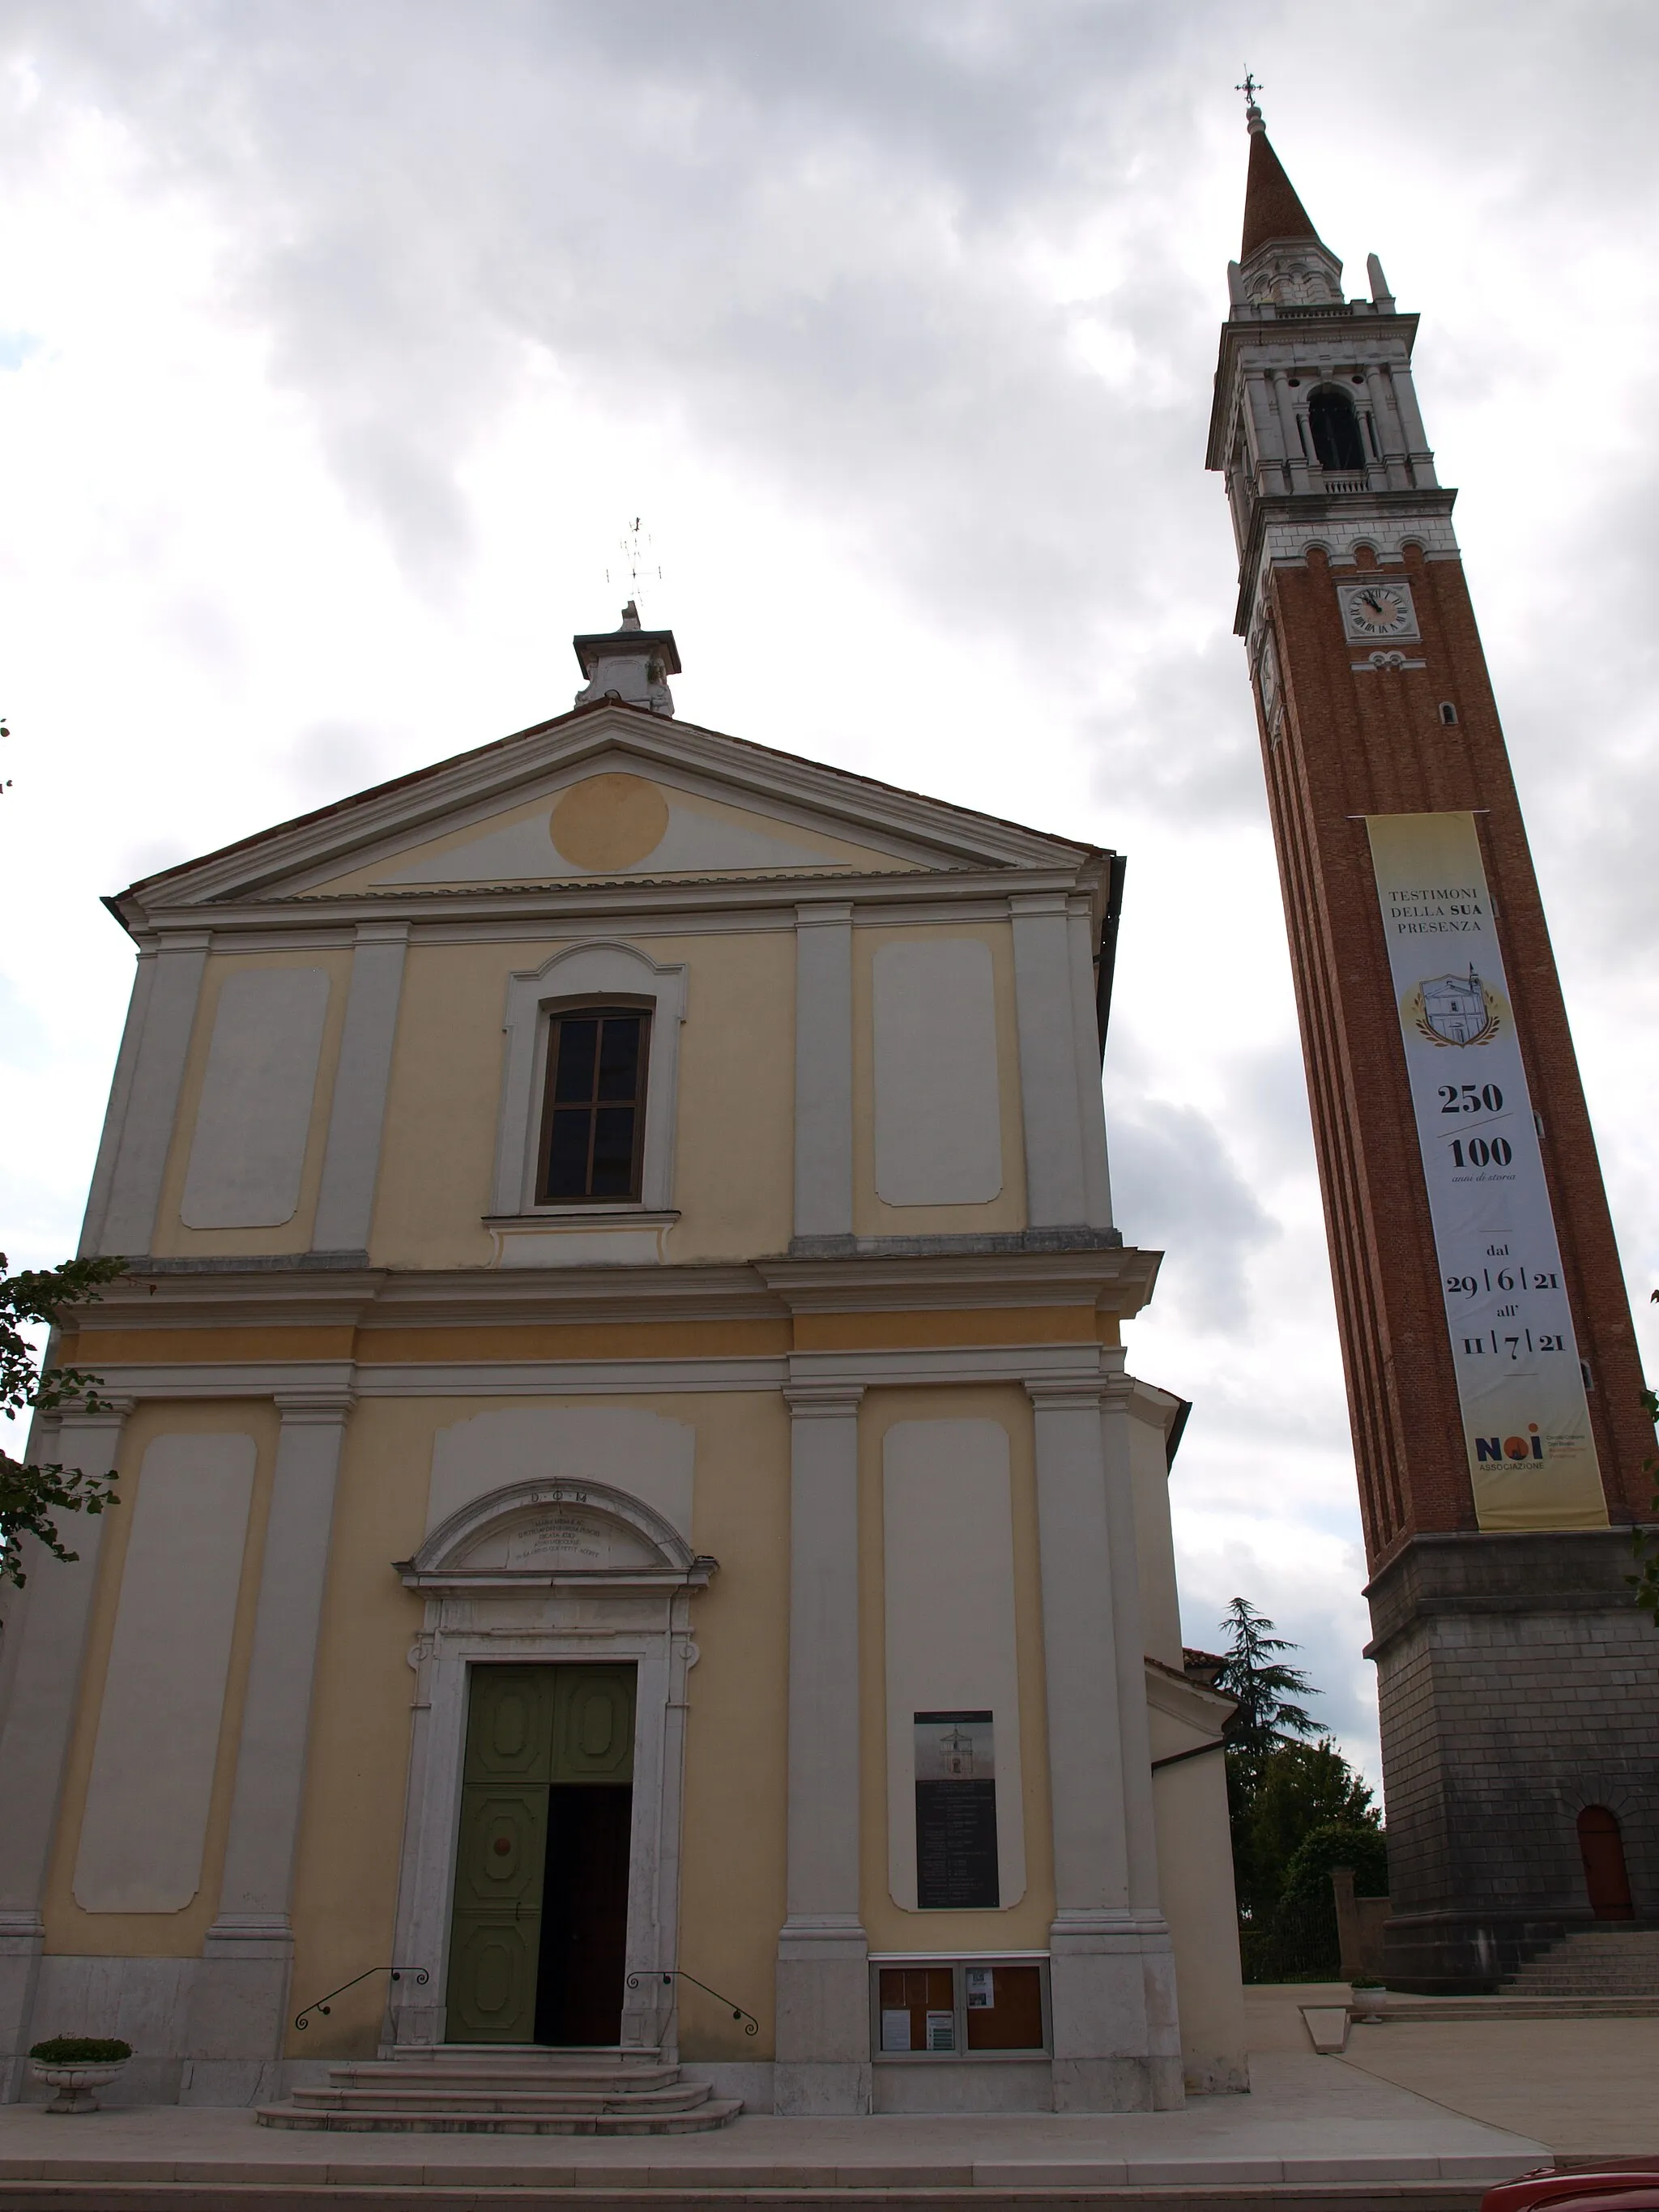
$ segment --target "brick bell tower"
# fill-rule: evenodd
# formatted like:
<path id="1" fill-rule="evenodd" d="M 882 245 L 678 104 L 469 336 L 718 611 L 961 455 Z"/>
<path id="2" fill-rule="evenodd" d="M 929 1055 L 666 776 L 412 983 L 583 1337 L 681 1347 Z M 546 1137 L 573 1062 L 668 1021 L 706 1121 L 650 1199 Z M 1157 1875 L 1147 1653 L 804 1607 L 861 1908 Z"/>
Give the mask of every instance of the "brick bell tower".
<path id="1" fill-rule="evenodd" d="M 1340 262 L 1318 238 L 1268 141 L 1253 96 L 1243 237 L 1220 348 L 1206 465 L 1224 476 L 1241 561 L 1236 629 L 1247 641 L 1283 890 L 1335 1291 L 1367 1549 L 1390 1844 L 1389 1984 L 1425 1992 L 1487 1990 L 1547 1942 L 1598 1921 L 1659 1920 L 1659 1634 L 1632 1605 L 1630 1525 L 1645 1517 L 1651 1490 L 1638 1357 L 1601 1175 L 1533 866 L 1451 520 L 1455 493 L 1438 484 L 1411 376 L 1417 317 L 1399 312 L 1373 254 L 1368 300 L 1343 299 Z"/>

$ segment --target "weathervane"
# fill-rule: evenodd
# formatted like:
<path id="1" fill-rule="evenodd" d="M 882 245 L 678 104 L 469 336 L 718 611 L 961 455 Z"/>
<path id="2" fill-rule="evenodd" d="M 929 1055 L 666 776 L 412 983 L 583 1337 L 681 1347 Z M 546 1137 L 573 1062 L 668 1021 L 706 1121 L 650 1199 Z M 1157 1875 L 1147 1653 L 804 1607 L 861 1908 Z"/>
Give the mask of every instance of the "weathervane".
<path id="1" fill-rule="evenodd" d="M 636 516 L 629 523 L 627 534 L 617 542 L 623 561 L 614 568 L 606 568 L 606 582 L 613 585 L 626 581 L 630 599 L 637 603 L 645 583 L 662 580 L 662 568 L 653 562 L 653 540 L 648 533 L 642 533 L 642 518 Z"/>

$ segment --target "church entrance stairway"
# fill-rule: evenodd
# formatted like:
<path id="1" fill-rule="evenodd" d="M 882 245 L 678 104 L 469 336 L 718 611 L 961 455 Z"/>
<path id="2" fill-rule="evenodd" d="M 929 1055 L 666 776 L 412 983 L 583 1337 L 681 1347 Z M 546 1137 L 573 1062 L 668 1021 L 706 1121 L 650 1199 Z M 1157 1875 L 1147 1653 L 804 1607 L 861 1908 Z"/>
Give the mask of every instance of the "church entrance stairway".
<path id="1" fill-rule="evenodd" d="M 653 2062 L 652 2055 L 601 2051 L 560 2053 L 533 2046 L 481 2048 L 472 2045 L 402 2052 L 390 2060 L 356 2062 L 332 2067 L 326 2084 L 297 2087 L 289 2102 L 258 2110 L 260 2126 L 305 2130 L 560 2136 L 670 2136 L 711 2131 L 725 2125 L 742 2110 L 741 2100 L 715 2097 L 707 2083 L 683 2081 L 677 2066 Z"/>

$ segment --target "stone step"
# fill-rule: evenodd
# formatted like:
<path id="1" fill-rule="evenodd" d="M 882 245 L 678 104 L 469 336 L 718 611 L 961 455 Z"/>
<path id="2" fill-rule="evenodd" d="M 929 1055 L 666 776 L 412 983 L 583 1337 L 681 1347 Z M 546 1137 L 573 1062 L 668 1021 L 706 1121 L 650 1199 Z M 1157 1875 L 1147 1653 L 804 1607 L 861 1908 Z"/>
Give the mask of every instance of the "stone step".
<path id="1" fill-rule="evenodd" d="M 328 2082 L 297 2086 L 287 2103 L 259 2108 L 255 2118 L 263 2127 L 317 2131 L 560 2136 L 656 2136 L 706 2132 L 721 2127 L 742 2109 L 741 2100 L 714 2098 L 708 2083 L 684 2081 L 677 2065 L 664 2064 L 656 2051 L 624 2054 L 615 2046 L 572 2051 L 518 2045 L 503 2047 L 435 2046 L 398 2053 L 390 2059 L 348 2062 L 330 2067 Z"/>
<path id="2" fill-rule="evenodd" d="M 1659 1970 L 1642 1966 L 1629 1966 L 1620 1963 L 1600 1966 L 1589 1961 L 1573 1964 L 1525 1968 L 1508 1978 L 1505 1986 L 1511 1989 L 1542 1989 L 1552 1986 L 1566 1988 L 1611 1986 L 1651 1989 L 1659 1994 Z"/>
<path id="3" fill-rule="evenodd" d="M 392 2109 L 411 2112 L 489 2111 L 561 2113 L 635 2112 L 645 2115 L 689 2110 L 708 2100 L 711 2090 L 707 2083 L 683 2083 L 648 2091 L 607 2093 L 589 2088 L 555 2087 L 526 2088 L 483 2085 L 414 2087 L 386 2084 L 370 2088 L 312 2085 L 295 2087 L 290 2101 L 301 2109 L 337 2111 Z"/>
<path id="4" fill-rule="evenodd" d="M 672 2087 L 679 2078 L 678 2067 L 590 2069 L 555 2064 L 522 2065 L 499 2068 L 460 2064 L 410 2067 L 396 2062 L 364 2061 L 331 2066 L 330 2083 L 343 2088 L 418 2090 L 428 2094 L 447 2089 L 465 2090 L 497 2083 L 516 2088 L 585 2091 L 598 2094 L 645 2094 Z"/>
<path id="5" fill-rule="evenodd" d="M 1595 2018 L 1659 2018 L 1659 1995 L 1633 1994 L 1628 1996 L 1530 1995 L 1507 1991 L 1463 1997 L 1420 1996 L 1389 1992 L 1374 2004 L 1354 2000 L 1350 2015 L 1358 2025 L 1371 2021 L 1534 2020 Z"/>
<path id="6" fill-rule="evenodd" d="M 588 2113 L 439 2111 L 413 2112 L 387 2106 L 344 2111 L 319 2111 L 290 2105 L 260 2108 L 255 2115 L 259 2125 L 295 2130 L 349 2132 L 615 2136 L 671 2136 L 714 2131 L 724 2126 L 742 2110 L 742 2100 L 710 2098 L 690 2111 L 648 2113 L 626 2110 Z"/>

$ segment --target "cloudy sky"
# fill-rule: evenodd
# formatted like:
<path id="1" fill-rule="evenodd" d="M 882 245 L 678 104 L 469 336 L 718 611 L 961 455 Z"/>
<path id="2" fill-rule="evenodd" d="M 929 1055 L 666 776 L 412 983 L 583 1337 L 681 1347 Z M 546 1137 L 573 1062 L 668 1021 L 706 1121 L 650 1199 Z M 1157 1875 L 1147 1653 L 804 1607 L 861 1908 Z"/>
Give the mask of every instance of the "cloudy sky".
<path id="1" fill-rule="evenodd" d="M 687 717 L 1128 852 L 1131 867 L 1108 1078 L 1119 1218 L 1130 1237 L 1169 1250 L 1158 1304 L 1133 1335 L 1136 1369 L 1196 1402 L 1174 1486 L 1191 1641 L 1212 1644 L 1224 1600 L 1248 1593 L 1304 1645 L 1332 1725 L 1375 1768 L 1352 1464 L 1274 868 L 1233 603 L 1235 568 L 1220 489 L 1201 465 L 1226 259 L 1237 248 L 1247 144 L 1235 82 L 1254 68 L 1275 143 L 1354 289 L 1375 248 L 1403 306 L 1422 311 L 1418 386 L 1457 517 L 1535 846 L 1640 1325 L 1659 1266 L 1655 707 L 1659 11 L 1645 0 L 1407 0 L 1358 17 L 1285 0 L 0 0 L 0 700 L 13 734 L 0 753 L 0 1078 L 6 1105 L 0 1224 L 13 1260 L 46 1263 L 72 1249 L 131 969 L 131 947 L 97 901 L 144 872 L 562 709 L 576 683 L 569 635 L 615 621 L 623 530 L 637 513 L 653 538 L 647 617 L 676 627 Z"/>

